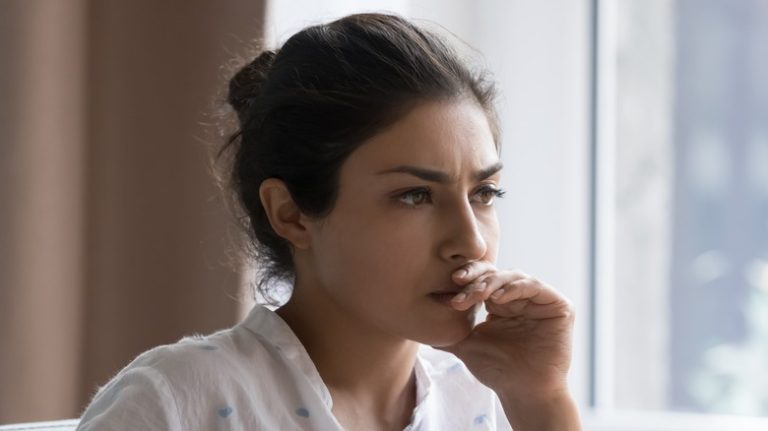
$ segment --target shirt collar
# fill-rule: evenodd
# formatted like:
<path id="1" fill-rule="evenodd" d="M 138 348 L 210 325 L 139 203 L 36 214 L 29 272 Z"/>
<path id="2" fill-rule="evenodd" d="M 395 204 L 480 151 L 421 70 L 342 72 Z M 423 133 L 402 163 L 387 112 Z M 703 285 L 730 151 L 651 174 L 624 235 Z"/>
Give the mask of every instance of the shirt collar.
<path id="1" fill-rule="evenodd" d="M 332 407 L 332 399 L 328 389 L 303 345 L 288 324 L 274 311 L 263 304 L 256 304 L 240 324 L 258 336 L 265 343 L 274 347 L 278 352 L 291 361 L 309 381 L 330 410 Z M 420 345 L 415 359 L 414 370 L 416 379 L 417 391 L 417 411 L 429 393 L 432 383 L 430 375 L 431 365 L 422 357 L 423 349 L 429 346 Z"/>
<path id="2" fill-rule="evenodd" d="M 322 380 L 314 364 L 300 341 L 287 323 L 274 311 L 263 304 L 256 304 L 241 324 L 260 338 L 262 342 L 273 347 L 305 376 L 329 409 L 332 408 L 332 399 L 327 387 Z"/>

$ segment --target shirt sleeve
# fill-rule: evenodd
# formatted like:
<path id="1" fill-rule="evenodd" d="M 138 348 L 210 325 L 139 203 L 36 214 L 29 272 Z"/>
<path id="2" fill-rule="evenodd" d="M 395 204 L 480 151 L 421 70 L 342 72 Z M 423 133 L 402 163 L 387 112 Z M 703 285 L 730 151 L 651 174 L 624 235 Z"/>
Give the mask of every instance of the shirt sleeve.
<path id="1" fill-rule="evenodd" d="M 143 366 L 124 370 L 98 391 L 81 417 L 76 431 L 113 431 L 130 429 L 143 430 L 159 430 L 182 431 L 178 406 L 170 385 L 163 374 L 151 366 Z"/>

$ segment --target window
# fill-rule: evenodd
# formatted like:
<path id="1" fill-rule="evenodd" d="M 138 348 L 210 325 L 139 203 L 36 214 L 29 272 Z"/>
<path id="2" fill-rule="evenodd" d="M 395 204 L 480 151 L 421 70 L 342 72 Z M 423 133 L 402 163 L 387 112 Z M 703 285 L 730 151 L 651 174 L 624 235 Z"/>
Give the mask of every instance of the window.
<path id="1" fill-rule="evenodd" d="M 594 2 L 596 9 L 596 170 L 594 367 L 592 400 L 599 412 L 647 411 L 646 419 L 676 413 L 683 429 L 768 429 L 768 79 L 768 2 L 756 0 L 625 0 Z"/>

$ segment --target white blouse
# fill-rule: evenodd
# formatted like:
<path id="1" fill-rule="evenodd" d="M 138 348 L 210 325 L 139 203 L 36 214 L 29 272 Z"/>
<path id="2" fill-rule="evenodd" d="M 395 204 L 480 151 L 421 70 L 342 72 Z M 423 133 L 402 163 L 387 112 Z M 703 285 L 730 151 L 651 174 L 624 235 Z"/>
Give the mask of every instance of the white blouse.
<path id="1" fill-rule="evenodd" d="M 314 364 L 295 334 L 279 315 L 264 305 L 256 304 L 244 321 L 232 327 L 206 336 L 195 335 L 183 338 L 174 344 L 159 346 L 142 353 L 97 391 L 79 421 L 78 431 L 124 430 L 128 429 L 188 431 L 199 430 L 344 430 L 332 413 L 332 399 Z M 417 403 L 406 431 L 487 430 L 512 430 L 495 392 L 478 381 L 455 355 L 420 344 L 415 363 Z"/>

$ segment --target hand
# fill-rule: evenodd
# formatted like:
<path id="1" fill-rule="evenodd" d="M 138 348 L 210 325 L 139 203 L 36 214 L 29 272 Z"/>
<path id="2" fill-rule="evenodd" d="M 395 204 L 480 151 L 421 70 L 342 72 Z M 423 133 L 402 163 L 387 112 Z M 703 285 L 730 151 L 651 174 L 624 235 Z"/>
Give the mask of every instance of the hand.
<path id="1" fill-rule="evenodd" d="M 466 310 L 484 300 L 488 315 L 485 321 L 475 326 L 468 336 L 454 345 L 433 347 L 450 352 L 459 357 L 478 380 L 498 393 L 510 398 L 530 401 L 547 400 L 567 392 L 567 377 L 572 355 L 572 329 L 574 321 L 573 307 L 567 299 L 551 287 L 520 271 L 498 270 L 493 264 L 486 262 L 474 262 L 462 268 L 469 271 L 464 277 L 459 277 L 460 269 L 452 275 L 456 283 L 464 287 L 465 299 L 457 301 L 462 293 L 457 294 L 451 305 L 458 310 Z"/>

